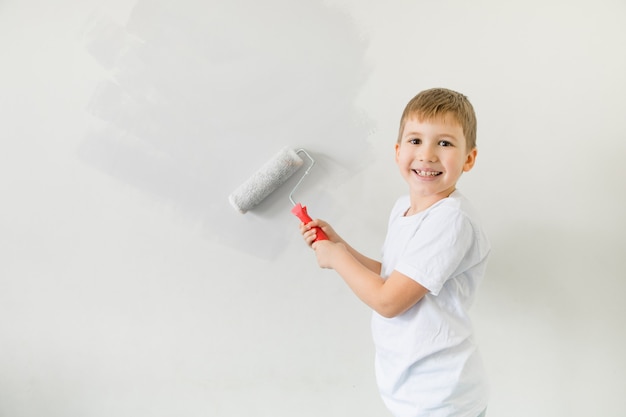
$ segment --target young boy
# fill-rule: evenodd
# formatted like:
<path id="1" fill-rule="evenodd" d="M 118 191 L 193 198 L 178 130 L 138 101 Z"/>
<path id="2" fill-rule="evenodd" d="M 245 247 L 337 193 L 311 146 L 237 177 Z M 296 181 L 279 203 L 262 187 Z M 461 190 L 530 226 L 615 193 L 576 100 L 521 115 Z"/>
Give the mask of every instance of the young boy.
<path id="1" fill-rule="evenodd" d="M 490 245 L 470 203 L 455 187 L 461 173 L 471 171 L 476 159 L 476 117 L 472 106 L 464 95 L 447 89 L 430 89 L 420 93 L 407 104 L 401 119 L 398 141 L 395 146 L 395 159 L 401 175 L 408 185 L 408 195 L 400 198 L 392 209 L 381 262 L 366 257 L 347 244 L 328 223 L 318 219 L 300 226 L 304 239 L 314 250 L 320 267 L 334 269 L 360 299 L 373 309 L 372 328 L 376 352 L 376 376 L 382 399 L 395 417 L 476 417 L 484 415 L 487 405 L 487 391 L 485 375 L 475 342 L 468 311 L 474 299 L 476 290 L 484 275 Z M 320 227 L 330 239 L 315 242 L 316 234 L 314 227 Z"/>

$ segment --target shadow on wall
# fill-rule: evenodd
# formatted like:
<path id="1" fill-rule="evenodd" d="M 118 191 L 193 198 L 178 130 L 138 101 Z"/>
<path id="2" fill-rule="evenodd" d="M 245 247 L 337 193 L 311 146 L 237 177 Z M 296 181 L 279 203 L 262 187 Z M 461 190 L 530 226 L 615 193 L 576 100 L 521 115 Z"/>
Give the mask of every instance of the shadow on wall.
<path id="1" fill-rule="evenodd" d="M 320 1 L 300 3 L 272 0 L 266 3 L 247 0 L 208 3 L 186 0 L 175 3 L 159 0 L 137 2 L 125 27 L 95 16 L 85 34 L 87 50 L 111 75 L 95 92 L 88 110 L 104 122 L 85 137 L 79 152 L 85 162 L 173 207 L 204 230 L 207 237 L 264 258 L 273 258 L 282 250 L 298 219 L 290 219 L 288 225 L 277 225 L 277 220 L 289 218 L 288 183 L 256 211 L 242 216 L 229 207 L 227 196 L 283 147 L 306 148 L 320 162 L 304 185 L 316 199 L 308 204 L 332 206 L 332 194 L 323 190 L 362 169 L 372 157 L 367 141 L 368 124 L 353 103 L 366 77 L 364 59 L 366 45 L 348 17 Z M 293 176 L 302 176 L 303 168 Z"/>

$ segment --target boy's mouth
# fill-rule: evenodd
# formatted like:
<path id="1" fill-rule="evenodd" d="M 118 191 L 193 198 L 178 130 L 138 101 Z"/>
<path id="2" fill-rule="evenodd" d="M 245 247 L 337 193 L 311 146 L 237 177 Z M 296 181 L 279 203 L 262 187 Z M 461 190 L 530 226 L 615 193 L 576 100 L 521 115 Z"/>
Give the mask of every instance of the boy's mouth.
<path id="1" fill-rule="evenodd" d="M 438 171 L 432 171 L 428 170 L 428 171 L 413 169 L 412 171 L 417 175 L 421 177 L 434 177 L 442 174 L 442 172 Z"/>

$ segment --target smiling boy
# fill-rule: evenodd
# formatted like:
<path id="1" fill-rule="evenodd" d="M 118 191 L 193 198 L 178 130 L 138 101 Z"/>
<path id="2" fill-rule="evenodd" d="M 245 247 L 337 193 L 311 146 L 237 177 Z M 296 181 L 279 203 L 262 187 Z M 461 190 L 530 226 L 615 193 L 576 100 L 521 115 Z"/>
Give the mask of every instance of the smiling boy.
<path id="1" fill-rule="evenodd" d="M 473 167 L 477 152 L 476 148 L 467 151 L 467 145 L 461 126 L 449 117 L 438 120 L 428 121 L 422 121 L 416 118 L 406 120 L 403 131 L 396 145 L 396 161 L 400 169 L 401 174 L 409 186 L 411 205 L 407 216 L 424 210 L 443 198 L 447 197 L 456 189 L 456 183 L 463 172 L 469 171 Z"/>
<path id="2" fill-rule="evenodd" d="M 408 103 L 401 118 L 398 140 L 395 146 L 395 159 L 401 175 L 408 186 L 408 194 L 398 199 L 391 212 L 387 235 L 383 246 L 381 262 L 362 255 L 338 235 L 329 224 L 319 219 L 300 226 L 304 239 L 314 250 L 320 267 L 334 269 L 360 299 L 373 309 L 372 329 L 376 352 L 376 376 L 382 398 L 395 417 L 475 417 L 484 415 L 487 404 L 486 378 L 474 339 L 472 326 L 468 311 L 475 297 L 476 289 L 484 276 L 490 244 L 469 202 L 455 187 L 462 173 L 472 170 L 476 160 L 476 120 L 473 107 L 465 96 L 455 91 L 438 88 L 421 92 Z M 315 227 L 321 227 L 330 240 L 315 242 Z"/>

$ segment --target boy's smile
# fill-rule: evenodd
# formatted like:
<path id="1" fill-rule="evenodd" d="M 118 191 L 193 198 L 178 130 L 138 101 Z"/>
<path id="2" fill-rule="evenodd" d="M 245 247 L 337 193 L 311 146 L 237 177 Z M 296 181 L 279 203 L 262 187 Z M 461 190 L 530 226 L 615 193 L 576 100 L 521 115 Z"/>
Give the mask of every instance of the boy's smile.
<path id="1" fill-rule="evenodd" d="M 424 210 L 440 200 L 447 197 L 455 190 L 457 181 L 463 172 L 468 171 L 473 167 L 477 153 L 476 149 L 468 150 L 462 127 L 451 117 L 442 117 L 428 121 L 422 121 L 416 118 L 411 118 L 406 121 L 400 141 L 396 145 L 396 161 L 402 175 L 409 185 L 411 200 L 411 214 Z"/>
<path id="2" fill-rule="evenodd" d="M 434 177 L 442 174 L 443 173 L 439 171 L 425 170 L 413 170 L 418 176 L 426 178 L 430 177 Z"/>

